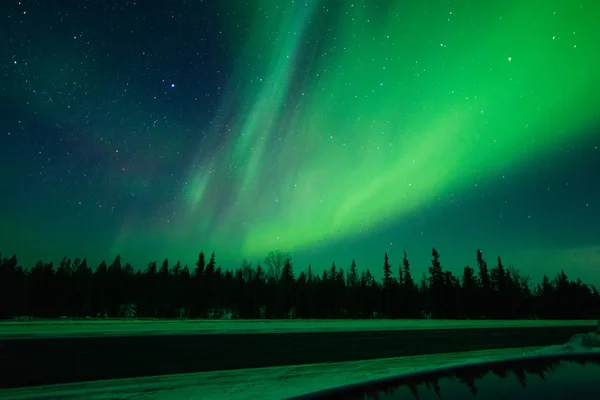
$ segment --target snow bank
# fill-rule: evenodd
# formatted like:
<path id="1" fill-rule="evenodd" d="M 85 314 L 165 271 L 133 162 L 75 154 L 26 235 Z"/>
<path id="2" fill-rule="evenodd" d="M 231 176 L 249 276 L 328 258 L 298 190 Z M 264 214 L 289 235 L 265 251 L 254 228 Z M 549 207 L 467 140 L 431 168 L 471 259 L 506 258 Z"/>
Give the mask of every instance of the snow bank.
<path id="1" fill-rule="evenodd" d="M 59 398 L 71 400 L 104 400 L 117 398 L 131 400 L 190 399 L 233 400 L 248 400 L 252 399 L 277 400 L 335 387 L 376 379 L 428 370 L 434 368 L 488 361 L 500 360 L 520 356 L 525 348 L 486 350 L 358 361 L 334 363 L 310 364 L 249 369 L 170 375 L 65 384 L 4 390 L 1 397 L 16 400 L 47 400 Z"/>
<path id="2" fill-rule="evenodd" d="M 595 351 L 600 352 L 600 319 L 599 319 L 595 330 L 586 334 L 577 334 L 573 336 L 564 344 L 546 347 L 532 352 L 526 353 L 526 355 L 551 354 L 570 352 L 584 352 Z"/>

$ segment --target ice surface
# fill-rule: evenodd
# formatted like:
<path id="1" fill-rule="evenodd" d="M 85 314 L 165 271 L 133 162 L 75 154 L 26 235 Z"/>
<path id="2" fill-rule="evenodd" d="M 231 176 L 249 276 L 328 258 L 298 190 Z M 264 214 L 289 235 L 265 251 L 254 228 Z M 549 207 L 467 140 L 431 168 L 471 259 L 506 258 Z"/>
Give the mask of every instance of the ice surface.
<path id="1" fill-rule="evenodd" d="M 588 326 L 592 329 L 596 325 L 596 321 L 582 320 L 567 321 L 531 320 L 504 321 L 500 320 L 427 320 L 233 320 L 227 321 L 217 320 L 128 320 L 41 320 L 0 322 L 0 338 L 15 337 L 57 337 L 111 335 L 192 334 L 237 333 L 309 332 L 354 331 L 428 329 L 458 329 L 560 326 Z"/>
<path id="2" fill-rule="evenodd" d="M 528 354 L 537 348 L 512 348 L 514 349 L 491 350 L 404 357 L 350 362 L 288 366 L 174 375 L 55 385 L 31 388 L 0 390 L 0 398 L 13 399 L 48 399 L 52 398 L 89 400 L 110 399 L 156 400 L 167 399 L 193 399 L 230 400 L 255 399 L 269 400 L 282 399 L 328 388 L 405 373 L 419 371 L 439 367 L 482 361 L 499 360 Z"/>

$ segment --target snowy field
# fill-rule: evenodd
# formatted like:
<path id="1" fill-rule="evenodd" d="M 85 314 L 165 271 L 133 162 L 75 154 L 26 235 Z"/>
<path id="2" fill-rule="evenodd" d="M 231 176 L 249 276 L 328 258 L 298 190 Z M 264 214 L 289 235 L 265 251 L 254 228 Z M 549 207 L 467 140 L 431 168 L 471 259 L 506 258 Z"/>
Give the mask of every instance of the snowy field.
<path id="1" fill-rule="evenodd" d="M 30 388 L 0 390 L 0 398 L 11 399 L 46 399 L 55 398 L 79 400 L 122 399 L 140 400 L 185 399 L 234 400 L 253 399 L 276 400 L 334 387 L 411 372 L 416 372 L 428 369 L 477 362 L 499 360 L 533 354 L 591 350 L 600 351 L 600 348 L 591 349 L 574 342 L 569 345 L 554 346 L 545 348 L 539 347 L 520 348 L 453 353 L 336 363 L 289 366 L 162 376 L 45 386 Z"/>
<path id="2" fill-rule="evenodd" d="M 67 320 L 58 319 L 50 320 L 6 321 L 0 322 L 0 339 L 14 337 L 24 338 L 29 337 L 61 337 L 110 335 L 114 336 L 125 335 L 179 334 L 250 333 L 321 332 L 350 331 L 395 330 L 452 329 L 530 327 L 583 326 L 592 328 L 596 326 L 596 321 L 588 320 L 555 321 L 547 320 L 516 320 L 512 321 L 494 320 L 113 320 Z"/>

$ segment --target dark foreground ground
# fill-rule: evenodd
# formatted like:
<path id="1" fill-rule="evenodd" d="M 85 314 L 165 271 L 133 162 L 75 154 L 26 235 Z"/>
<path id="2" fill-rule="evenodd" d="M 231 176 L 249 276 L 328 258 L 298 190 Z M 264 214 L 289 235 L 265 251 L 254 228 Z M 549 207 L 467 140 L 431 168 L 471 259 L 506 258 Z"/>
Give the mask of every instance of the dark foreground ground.
<path id="1" fill-rule="evenodd" d="M 96 380 L 260 367 L 360 360 L 453 352 L 532 346 L 542 346 L 565 343 L 574 334 L 591 332 L 594 326 L 568 326 L 564 327 L 534 327 L 508 328 L 372 331 L 361 332 L 218 334 L 165 335 L 143 336 L 111 336 L 54 338 L 0 339 L 0 387 L 4 388 Z"/>

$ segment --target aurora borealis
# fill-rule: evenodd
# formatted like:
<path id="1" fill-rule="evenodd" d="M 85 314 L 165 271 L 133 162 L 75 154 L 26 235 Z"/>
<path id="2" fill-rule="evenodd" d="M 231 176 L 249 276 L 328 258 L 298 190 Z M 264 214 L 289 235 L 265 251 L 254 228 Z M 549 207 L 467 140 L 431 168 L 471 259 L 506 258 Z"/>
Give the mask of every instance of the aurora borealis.
<path id="1" fill-rule="evenodd" d="M 534 278 L 561 270 L 600 285 L 600 142 L 599 138 L 600 4 L 593 1 L 402 1 L 280 0 L 179 2 L 90 2 L 66 5 L 59 1 L 41 3 L 9 1 L 2 40 L 3 65 L 2 84 L 1 177 L 7 192 L 0 201 L 3 226 L 0 247 L 3 254 L 16 252 L 23 261 L 72 255 L 87 256 L 92 263 L 120 254 L 138 266 L 166 257 L 192 264 L 199 250 L 215 250 L 223 267 L 236 266 L 245 258 L 258 262 L 271 249 L 291 252 L 298 269 L 328 267 L 332 261 L 345 268 L 355 257 L 359 266 L 378 271 L 386 250 L 396 265 L 406 249 L 419 276 L 425 270 L 432 245 L 441 252 L 444 265 L 454 272 L 473 262 L 477 247 L 492 261 L 498 254 Z"/>

